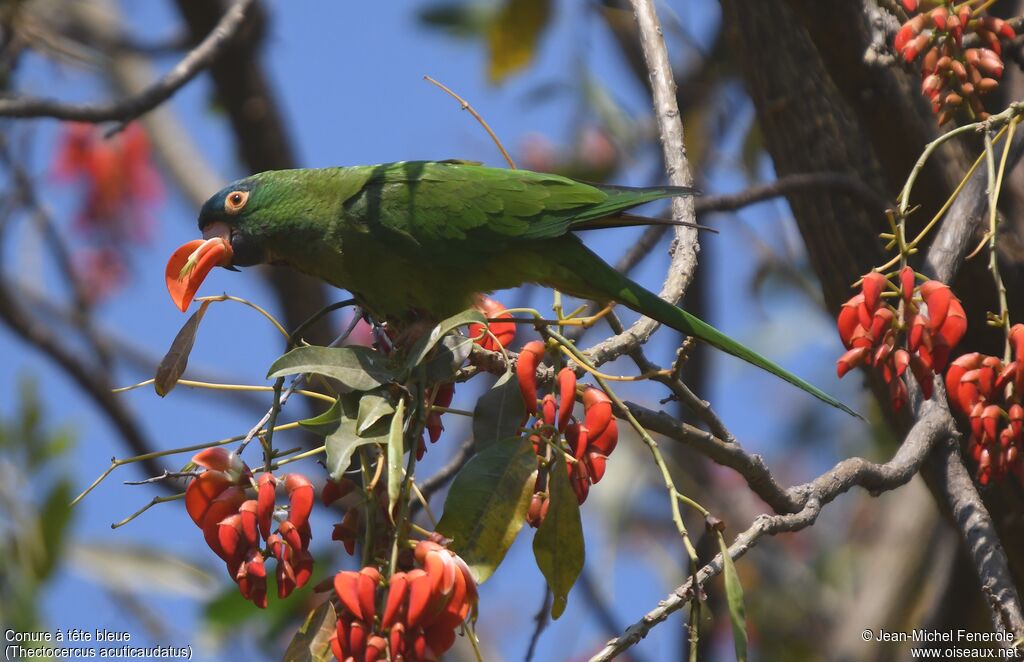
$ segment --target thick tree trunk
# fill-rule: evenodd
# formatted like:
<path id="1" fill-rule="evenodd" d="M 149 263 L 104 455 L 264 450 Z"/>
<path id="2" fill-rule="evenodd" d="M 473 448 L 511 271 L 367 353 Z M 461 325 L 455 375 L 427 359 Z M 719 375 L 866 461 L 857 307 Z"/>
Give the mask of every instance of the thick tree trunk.
<path id="1" fill-rule="evenodd" d="M 870 42 L 870 30 L 861 3 L 811 0 L 722 0 L 723 21 L 730 46 L 756 107 L 761 129 L 778 175 L 832 170 L 853 175 L 891 199 L 897 194 L 927 142 L 937 135 L 933 120 L 917 92 L 917 80 L 908 72 L 866 64 L 863 56 Z M 789 195 L 789 201 L 829 309 L 835 311 L 853 292 L 849 285 L 871 268 L 890 258 L 877 234 L 887 230 L 886 220 L 841 192 L 821 190 Z M 935 213 L 964 173 L 968 154 L 977 154 L 977 144 L 962 140 L 939 151 L 921 174 L 911 202 L 922 206 L 911 224 L 918 227 Z M 996 309 L 993 285 L 982 258 L 967 262 L 953 286 L 962 295 L 972 327 L 961 348 L 1001 354 L 1001 337 L 979 323 L 986 311 Z M 1021 518 L 1006 515 L 1021 510 L 1020 498 L 1005 489 L 990 492 L 986 498 L 1007 550 L 1020 549 Z M 973 600 L 962 595 L 946 603 L 947 613 L 932 619 L 964 625 L 976 622 L 984 630 L 986 609 L 979 603 L 983 596 L 972 573 Z M 1018 578 L 1024 563 L 1011 553 L 1010 561 Z M 892 421 L 897 429 L 905 429 L 906 421 Z M 875 394 L 885 397 L 875 383 Z"/>

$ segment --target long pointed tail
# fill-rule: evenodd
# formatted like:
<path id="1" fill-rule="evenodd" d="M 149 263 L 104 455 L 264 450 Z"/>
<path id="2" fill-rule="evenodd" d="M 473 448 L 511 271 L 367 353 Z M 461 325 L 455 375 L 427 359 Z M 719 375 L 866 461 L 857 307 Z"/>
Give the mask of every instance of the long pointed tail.
<path id="1" fill-rule="evenodd" d="M 561 256 L 576 267 L 576 276 L 585 279 L 585 284 L 581 283 L 581 289 L 575 293 L 590 298 L 599 293 L 598 297 L 613 300 L 676 330 L 696 338 L 720 350 L 739 358 L 788 382 L 828 404 L 856 417 L 861 418 L 856 412 L 815 386 L 791 373 L 765 357 L 746 347 L 690 313 L 663 300 L 653 293 L 619 273 L 577 241 L 573 242 L 581 250 L 568 249 Z"/>

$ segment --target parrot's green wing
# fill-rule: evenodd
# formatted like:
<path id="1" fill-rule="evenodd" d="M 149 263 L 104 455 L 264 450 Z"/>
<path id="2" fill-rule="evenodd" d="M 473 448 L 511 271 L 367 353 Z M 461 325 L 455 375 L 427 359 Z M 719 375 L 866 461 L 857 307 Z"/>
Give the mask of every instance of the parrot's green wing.
<path id="1" fill-rule="evenodd" d="M 834 398 L 709 325 L 626 278 L 567 234 L 594 226 L 633 207 L 654 200 L 693 193 L 686 188 L 661 187 L 645 189 L 593 186 L 555 175 L 518 170 L 497 169 L 446 162 L 406 162 L 376 166 L 362 190 L 346 204 L 377 219 L 378 230 L 410 240 L 434 259 L 455 262 L 460 253 L 484 254 L 500 251 L 520 241 L 526 247 L 546 246 L 556 253 L 536 249 L 537 258 L 553 266 L 535 265 L 532 274 L 522 274 L 522 281 L 532 280 L 578 296 L 605 301 L 615 301 L 756 366 L 792 384 L 823 401 L 857 417 L 856 413 Z"/>
<path id="2" fill-rule="evenodd" d="M 620 214 L 630 208 L 655 200 L 692 193 L 691 189 L 676 187 L 658 187 L 646 189 L 594 186 L 556 175 L 526 171 L 482 167 L 456 162 L 402 162 L 376 166 L 359 195 L 350 202 L 376 211 L 382 225 L 425 246 L 466 239 L 502 243 L 519 240 L 541 240 L 561 236 L 572 230 L 598 226 L 597 222 Z"/>

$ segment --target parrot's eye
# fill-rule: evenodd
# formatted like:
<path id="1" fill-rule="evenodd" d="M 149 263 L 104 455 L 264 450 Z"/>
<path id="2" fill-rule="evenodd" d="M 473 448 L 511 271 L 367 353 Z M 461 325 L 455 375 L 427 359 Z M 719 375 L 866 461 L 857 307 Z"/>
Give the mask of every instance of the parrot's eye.
<path id="1" fill-rule="evenodd" d="M 249 191 L 233 191 L 226 196 L 225 201 L 225 211 L 230 214 L 234 214 L 239 212 L 243 209 L 247 202 L 249 197 Z"/>

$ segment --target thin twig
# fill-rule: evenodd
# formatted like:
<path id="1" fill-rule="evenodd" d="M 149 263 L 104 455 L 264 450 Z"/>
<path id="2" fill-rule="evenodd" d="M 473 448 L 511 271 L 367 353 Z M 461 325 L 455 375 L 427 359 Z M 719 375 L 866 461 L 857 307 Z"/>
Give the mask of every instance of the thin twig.
<path id="1" fill-rule="evenodd" d="M 97 123 L 111 121 L 127 122 L 140 116 L 164 102 L 210 64 L 224 49 L 239 31 L 254 0 L 236 0 L 224 14 L 215 29 L 164 76 L 139 94 L 113 101 L 88 104 L 74 104 L 52 99 L 27 97 L 19 97 L 0 99 L 0 116 L 28 118 L 33 117 L 48 117 L 57 119 Z"/>
<path id="2" fill-rule="evenodd" d="M 424 79 L 440 88 L 454 98 L 460 103 L 462 109 L 469 112 L 481 125 L 489 135 L 501 153 L 511 169 L 516 169 L 515 163 L 495 133 L 479 113 L 466 101 L 452 90 L 432 77 L 425 75 Z"/>
<path id="3" fill-rule="evenodd" d="M 740 534 L 729 548 L 730 558 L 738 559 L 755 546 L 762 537 L 783 532 L 798 531 L 814 524 L 823 507 L 857 485 L 875 493 L 894 489 L 909 481 L 917 472 L 935 445 L 956 435 L 955 424 L 944 403 L 928 401 L 922 407 L 922 415 L 890 461 L 881 465 L 859 458 L 843 460 L 829 471 L 808 483 L 788 490 L 802 505 L 799 511 L 784 515 L 760 515 L 747 530 Z M 612 640 L 592 658 L 591 662 L 610 660 L 641 640 L 654 627 L 675 611 L 685 606 L 695 593 L 693 579 L 689 579 L 618 637 Z M 719 554 L 696 574 L 697 582 L 700 586 L 722 571 L 723 557 Z"/>
<path id="4" fill-rule="evenodd" d="M 545 584 L 544 595 L 541 605 L 534 617 L 535 626 L 524 658 L 525 662 L 532 662 L 540 638 L 550 621 L 549 615 L 553 598 L 551 590 Z"/>
<path id="5" fill-rule="evenodd" d="M 125 518 L 115 523 L 111 524 L 111 529 L 117 529 L 129 523 L 144 513 L 152 507 L 159 504 L 182 499 L 185 497 L 185 493 L 179 493 L 169 496 L 157 496 L 141 508 Z"/>
<path id="6" fill-rule="evenodd" d="M 275 403 L 249 431 L 244 437 L 236 452 L 240 454 L 254 437 L 261 432 L 275 414 L 275 410 L 283 407 L 293 393 L 297 392 L 305 381 L 304 376 L 300 374 L 294 378 L 288 387 L 280 395 L 279 399 L 275 397 Z M 361 318 L 361 314 L 355 314 L 346 330 L 331 342 L 327 347 L 334 347 L 344 342 L 355 328 Z M 289 344 L 294 341 L 294 337 L 289 337 Z M 306 325 L 302 324 L 299 329 Z"/>
<path id="7" fill-rule="evenodd" d="M 650 76 L 654 107 L 660 133 L 669 183 L 674 186 L 691 186 L 693 181 L 688 162 L 676 94 L 676 87 L 657 16 L 651 0 L 631 0 L 639 25 L 642 49 Z M 695 272 L 699 247 L 697 229 L 680 225 L 675 227 L 675 239 L 670 250 L 672 257 L 665 281 L 659 296 L 675 305 L 681 300 Z M 608 339 L 591 349 L 589 354 L 597 365 L 610 361 L 645 343 L 661 324 L 650 318 L 642 317 L 622 334 Z M 691 196 L 673 198 L 672 216 L 675 221 L 693 224 L 696 220 L 695 203 Z"/>

